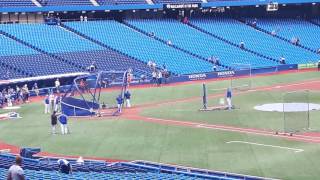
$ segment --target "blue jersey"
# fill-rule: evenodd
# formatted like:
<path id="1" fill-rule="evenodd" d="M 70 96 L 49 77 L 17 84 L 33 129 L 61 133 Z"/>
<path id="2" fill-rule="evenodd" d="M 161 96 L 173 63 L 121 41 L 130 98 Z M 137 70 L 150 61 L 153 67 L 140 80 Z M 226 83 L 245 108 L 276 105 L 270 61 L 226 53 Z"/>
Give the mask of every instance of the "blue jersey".
<path id="1" fill-rule="evenodd" d="M 117 103 L 119 104 L 123 104 L 123 98 L 120 96 L 119 95 L 116 99 Z"/>
<path id="2" fill-rule="evenodd" d="M 227 98 L 231 98 L 232 97 L 232 93 L 230 89 L 228 89 L 227 94 L 227 96 L 226 94 Z"/>
<path id="3" fill-rule="evenodd" d="M 46 97 L 45 100 L 45 104 L 49 104 L 49 97 Z"/>
<path id="4" fill-rule="evenodd" d="M 62 114 L 62 115 L 59 116 L 59 121 L 60 123 L 65 125 L 66 123 L 67 125 L 67 116 Z"/>
<path id="5" fill-rule="evenodd" d="M 126 99 L 130 99 L 131 95 L 129 91 L 128 91 L 124 93 L 124 96 Z"/>

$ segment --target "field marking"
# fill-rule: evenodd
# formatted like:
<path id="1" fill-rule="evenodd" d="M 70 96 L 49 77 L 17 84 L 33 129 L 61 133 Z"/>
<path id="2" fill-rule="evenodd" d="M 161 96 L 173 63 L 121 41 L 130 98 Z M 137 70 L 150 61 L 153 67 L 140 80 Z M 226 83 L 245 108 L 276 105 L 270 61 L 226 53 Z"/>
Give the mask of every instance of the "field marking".
<path id="1" fill-rule="evenodd" d="M 230 141 L 226 142 L 227 144 L 234 143 L 248 144 L 253 145 L 268 147 L 283 149 L 292 150 L 296 153 L 299 153 L 305 151 L 302 149 L 292 148 L 288 147 L 280 146 L 273 145 L 263 144 L 251 142 L 243 141 Z"/>
<path id="2" fill-rule="evenodd" d="M 211 91 L 218 91 L 227 90 L 227 88 L 219 88 L 215 89 L 208 89 Z"/>
<path id="3" fill-rule="evenodd" d="M 266 136 L 270 137 L 285 138 L 289 140 L 303 141 L 311 143 L 320 143 L 320 139 L 318 139 L 319 137 L 306 136 L 302 135 L 288 136 L 276 134 L 274 132 L 257 129 L 240 128 L 238 127 L 222 125 L 217 125 L 201 123 L 185 121 L 174 120 L 157 118 L 148 117 L 141 119 L 148 122 L 152 122 L 163 123 L 171 125 L 185 126 L 187 127 L 202 128 L 207 129 L 224 131 L 231 132 L 242 133 L 258 135 Z"/>

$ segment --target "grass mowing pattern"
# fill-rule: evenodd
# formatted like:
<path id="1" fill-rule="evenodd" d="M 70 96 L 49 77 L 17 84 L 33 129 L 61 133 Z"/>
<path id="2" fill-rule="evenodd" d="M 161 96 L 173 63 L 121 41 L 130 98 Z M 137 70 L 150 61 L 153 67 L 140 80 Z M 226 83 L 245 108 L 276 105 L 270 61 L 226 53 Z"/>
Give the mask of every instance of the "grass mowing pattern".
<path id="1" fill-rule="evenodd" d="M 43 151 L 51 152 L 60 154 L 90 156 L 132 160 L 139 159 L 197 167 L 239 173 L 285 179 L 317 179 L 320 175 L 320 159 L 318 158 L 319 144 L 313 144 L 245 134 L 174 126 L 162 125 L 137 121 L 125 120 L 120 117 L 103 120 L 89 120 L 71 119 L 70 124 L 72 134 L 64 136 L 60 135 L 50 135 L 50 124 L 49 115 L 43 114 L 44 105 L 40 102 L 26 105 L 18 110 L 23 118 L 16 120 L 0 121 L 0 139 L 11 144 L 22 146 L 30 146 L 41 147 Z M 219 115 L 207 113 L 201 116 L 201 121 L 213 123 L 228 123 L 239 126 L 251 127 L 260 127 L 268 129 L 278 128 L 278 115 L 258 112 L 251 114 L 250 107 L 259 101 L 277 101 L 278 97 L 277 93 L 271 94 L 265 93 L 254 98 L 249 95 L 240 95 L 235 101 L 243 102 L 244 107 L 232 114 L 220 112 Z M 162 101 L 201 96 L 201 83 L 170 87 L 142 89 L 132 90 L 133 97 L 132 101 L 133 105 L 160 102 Z M 188 103 L 180 103 L 169 106 L 152 109 L 142 112 L 148 115 L 174 118 L 193 121 L 194 111 L 200 107 L 202 101 Z M 320 77 L 317 72 L 310 73 L 288 74 L 284 75 L 253 78 L 253 86 L 265 86 L 274 84 L 307 80 Z M 245 141 L 305 149 L 303 153 L 296 153 L 288 150 L 240 144 L 227 144 L 228 141 Z M 208 89 L 226 88 L 230 83 L 228 80 L 208 83 Z M 318 119 L 311 121 L 311 127 L 319 127 Z M 314 117 L 319 117 L 319 112 L 312 112 Z M 320 102 L 319 96 L 315 95 L 315 101 Z M 246 102 L 247 98 L 251 100 Z M 184 110 L 191 110 L 190 112 Z"/>

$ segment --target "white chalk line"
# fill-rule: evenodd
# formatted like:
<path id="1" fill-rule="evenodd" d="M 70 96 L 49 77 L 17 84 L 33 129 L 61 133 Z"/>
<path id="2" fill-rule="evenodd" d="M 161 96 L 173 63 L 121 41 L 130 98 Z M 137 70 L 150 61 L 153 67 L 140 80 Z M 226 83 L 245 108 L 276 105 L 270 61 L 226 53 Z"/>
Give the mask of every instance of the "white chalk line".
<path id="1" fill-rule="evenodd" d="M 271 137 L 284 138 L 284 137 L 288 139 L 304 141 L 316 143 L 320 143 L 320 139 L 316 137 L 299 135 L 293 136 L 283 136 L 275 134 L 271 132 L 258 130 L 256 129 L 248 129 L 236 127 L 220 125 L 205 124 L 201 123 L 192 122 L 184 121 L 172 120 L 157 118 L 148 117 L 147 119 L 151 121 L 166 122 L 164 123 L 179 125 L 189 126 L 197 128 L 201 128 L 215 130 L 226 131 L 231 132 L 242 133 L 258 135 L 267 136 Z"/>
<path id="2" fill-rule="evenodd" d="M 293 148 L 282 146 L 273 145 L 263 144 L 258 143 L 243 141 L 230 141 L 226 142 L 227 144 L 234 143 L 248 144 L 253 145 L 268 147 L 282 149 L 291 150 L 295 152 L 295 153 L 299 153 L 305 151 L 302 149 Z"/>

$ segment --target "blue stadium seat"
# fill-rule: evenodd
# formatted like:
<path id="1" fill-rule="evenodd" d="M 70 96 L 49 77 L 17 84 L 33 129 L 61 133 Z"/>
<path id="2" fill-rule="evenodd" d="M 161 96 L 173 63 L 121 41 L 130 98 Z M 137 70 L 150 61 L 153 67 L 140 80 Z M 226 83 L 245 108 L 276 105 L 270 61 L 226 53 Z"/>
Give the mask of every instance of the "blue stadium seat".
<path id="1" fill-rule="evenodd" d="M 182 167 L 178 168 L 170 165 L 162 165 L 150 162 L 145 162 L 141 161 L 135 162 L 126 162 L 109 164 L 104 161 L 86 160 L 83 165 L 77 165 L 75 159 L 68 159 L 72 166 L 73 172 L 72 174 L 63 174 L 58 172 L 58 166 L 57 162 L 58 158 L 45 158 L 37 159 L 23 158 L 22 168 L 24 169 L 26 178 L 29 179 L 118 179 L 161 179 L 194 180 L 199 179 L 222 180 L 237 180 L 241 179 L 262 180 L 262 178 L 249 176 L 225 173 L 210 171 L 205 171 L 197 170 L 199 171 L 182 170 Z M 0 179 L 6 179 L 7 169 L 15 162 L 15 156 L 11 154 L 0 154 Z M 162 170 L 167 168 L 167 172 Z M 181 168 L 181 171 L 177 170 Z M 165 168 L 164 166 L 169 166 Z"/>
<path id="2" fill-rule="evenodd" d="M 30 0 L 1 0 L 0 3 L 0 7 L 31 7 L 36 5 Z"/>
<path id="3" fill-rule="evenodd" d="M 234 63 L 250 64 L 254 67 L 261 67 L 266 66 L 275 65 L 275 63 L 241 50 L 241 49 L 230 45 L 220 40 L 216 39 L 209 35 L 192 28 L 175 20 L 130 20 L 129 23 L 139 27 L 148 32 L 154 32 L 156 36 L 160 37 L 164 39 L 169 39 L 176 45 L 190 51 L 207 58 L 214 56 L 219 58 L 221 63 L 230 66 Z M 199 20 L 193 22 L 203 28 L 207 23 L 200 24 Z M 213 28 L 205 28 L 210 30 Z"/>
<path id="4" fill-rule="evenodd" d="M 320 57 L 314 53 L 310 52 L 306 50 L 292 45 L 284 41 L 262 32 L 257 30 L 238 21 L 233 19 L 227 18 L 216 18 L 212 19 L 198 19 L 191 22 L 210 32 L 225 38 L 233 42 L 234 43 L 239 44 L 242 40 L 245 44 L 245 47 L 259 53 L 273 58 L 274 59 L 279 60 L 281 56 L 285 57 L 287 63 L 292 64 L 302 63 L 306 63 L 310 61 L 316 61 Z M 264 62 L 257 61 L 256 64 L 274 64 L 265 60 Z M 250 60 L 256 61 L 251 58 Z"/>
<path id="5" fill-rule="evenodd" d="M 154 0 L 155 3 L 164 3 L 168 4 L 177 3 L 202 3 L 202 0 Z"/>
<path id="6" fill-rule="evenodd" d="M 146 4 L 148 3 L 144 0 L 97 0 L 97 2 L 101 5 L 111 5 L 126 4 Z"/>
<path id="7" fill-rule="evenodd" d="M 44 6 L 62 6 L 69 5 L 67 6 L 80 5 L 94 5 L 89 1 L 91 0 L 42 0 L 42 1 L 40 0 L 40 3 Z"/>
<path id="8" fill-rule="evenodd" d="M 100 41 L 106 44 L 111 47 L 127 54 L 131 56 L 143 60 L 145 63 L 151 60 L 155 61 L 157 65 L 161 66 L 165 63 L 169 71 L 179 74 L 184 74 L 204 72 L 208 72 L 212 70 L 212 65 L 208 62 L 201 60 L 171 47 L 144 35 L 117 22 L 109 20 L 109 21 L 79 22 L 69 22 L 64 24 L 79 31 L 87 35 L 92 38 Z"/>
<path id="9" fill-rule="evenodd" d="M 276 19 L 270 18 L 272 19 L 259 19 L 257 22 L 257 26 L 262 28 L 270 32 L 275 31 L 276 31 L 277 35 L 278 35 L 287 39 L 288 40 L 292 40 L 292 38 L 299 38 L 300 40 L 300 44 L 313 49 L 314 50 L 318 50 L 320 47 L 320 39 L 318 38 L 320 35 L 320 27 L 302 19 Z M 253 19 L 248 19 L 249 23 Z"/>

